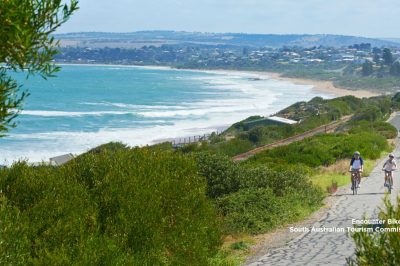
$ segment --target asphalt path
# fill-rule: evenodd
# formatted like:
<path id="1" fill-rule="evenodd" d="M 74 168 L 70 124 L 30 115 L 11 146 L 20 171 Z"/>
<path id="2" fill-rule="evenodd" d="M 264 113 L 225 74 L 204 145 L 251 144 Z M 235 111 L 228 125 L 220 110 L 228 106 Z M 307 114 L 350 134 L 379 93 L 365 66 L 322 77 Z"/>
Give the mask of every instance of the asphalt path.
<path id="1" fill-rule="evenodd" d="M 251 266 L 270 265 L 346 265 L 346 258 L 354 256 L 355 246 L 347 228 L 353 228 L 353 219 L 359 220 L 366 216 L 369 219 L 378 219 L 379 207 L 383 207 L 383 198 L 385 197 L 384 174 L 382 170 L 383 160 L 376 165 L 369 177 L 364 177 L 357 195 L 353 195 L 349 185 L 346 189 L 341 189 L 333 196 L 338 198 L 336 202 L 319 221 L 315 222 L 311 227 L 307 227 L 310 231 L 303 228 L 292 228 L 292 230 L 298 230 L 305 232 L 284 247 L 273 250 L 261 257 L 258 261 L 247 265 Z M 394 188 L 390 196 L 394 203 L 400 187 L 400 172 L 394 172 Z M 389 122 L 400 130 L 400 115 L 396 113 Z M 396 162 L 400 162 L 400 149 L 397 140 L 394 152 L 396 158 Z M 312 232 L 312 227 L 316 230 Z M 343 233 L 342 228 L 345 229 Z"/>

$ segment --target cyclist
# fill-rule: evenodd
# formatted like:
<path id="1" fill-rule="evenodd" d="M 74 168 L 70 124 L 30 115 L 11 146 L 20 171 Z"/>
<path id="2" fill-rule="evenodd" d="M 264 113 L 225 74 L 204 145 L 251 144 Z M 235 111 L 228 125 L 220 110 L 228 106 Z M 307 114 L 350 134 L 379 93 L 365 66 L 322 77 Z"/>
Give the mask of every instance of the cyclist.
<path id="1" fill-rule="evenodd" d="M 353 156 L 350 163 L 350 172 L 355 172 L 355 173 L 357 176 L 357 188 L 360 188 L 361 176 L 361 172 L 363 172 L 363 160 L 361 156 L 360 157 L 360 152 L 356 151 Z M 353 187 L 352 188 L 353 190 Z"/>
<path id="2" fill-rule="evenodd" d="M 387 185 L 388 177 L 392 175 L 392 171 L 396 169 L 397 167 L 396 161 L 394 159 L 395 155 L 391 153 L 390 155 L 389 153 L 389 157 L 385 162 L 382 170 L 386 171 L 385 172 L 385 181 L 384 186 L 386 187 Z M 393 184 L 392 185 L 393 187 Z"/>

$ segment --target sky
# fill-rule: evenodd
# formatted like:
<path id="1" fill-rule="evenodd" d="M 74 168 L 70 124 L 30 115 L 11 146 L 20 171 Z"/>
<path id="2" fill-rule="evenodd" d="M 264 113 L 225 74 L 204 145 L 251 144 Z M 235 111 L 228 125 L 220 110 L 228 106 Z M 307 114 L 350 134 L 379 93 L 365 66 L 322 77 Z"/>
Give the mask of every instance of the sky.
<path id="1" fill-rule="evenodd" d="M 58 32 L 60 33 L 90 31 L 115 32 L 130 32 L 144 30 L 169 30 L 207 32 L 229 32 L 287 34 L 316 34 L 320 33 L 362 36 L 369 37 L 400 38 L 400 32 L 398 26 L 400 22 L 400 5 L 399 0 L 80 0 L 80 9 L 73 16 Z"/>

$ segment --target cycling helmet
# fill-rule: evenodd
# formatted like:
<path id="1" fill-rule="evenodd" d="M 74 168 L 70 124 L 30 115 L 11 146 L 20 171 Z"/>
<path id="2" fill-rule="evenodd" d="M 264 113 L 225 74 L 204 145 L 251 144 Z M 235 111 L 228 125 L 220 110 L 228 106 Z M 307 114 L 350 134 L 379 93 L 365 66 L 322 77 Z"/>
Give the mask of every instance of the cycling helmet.
<path id="1" fill-rule="evenodd" d="M 354 152 L 354 155 L 360 155 L 360 153 L 361 152 L 358 151 Z"/>
<path id="2" fill-rule="evenodd" d="M 390 152 L 389 157 L 394 158 L 395 157 L 393 153 L 391 153 Z"/>

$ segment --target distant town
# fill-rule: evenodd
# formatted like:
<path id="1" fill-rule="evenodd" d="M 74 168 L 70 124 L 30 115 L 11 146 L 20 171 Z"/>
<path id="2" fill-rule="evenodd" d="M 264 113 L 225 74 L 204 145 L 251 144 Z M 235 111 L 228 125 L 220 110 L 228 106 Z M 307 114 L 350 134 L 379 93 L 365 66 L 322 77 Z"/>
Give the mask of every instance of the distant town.
<path id="1" fill-rule="evenodd" d="M 202 39 L 196 35 L 191 39 L 178 35 L 179 39 L 174 35 L 176 40 L 167 40 L 164 35 L 160 36 L 153 34 L 151 41 L 140 41 L 144 38 L 142 33 L 139 40 L 131 39 L 139 36 L 129 36 L 130 39 L 121 39 L 115 40 L 113 36 L 107 35 L 103 36 L 93 35 L 97 38 L 81 40 L 81 35 L 74 36 L 73 42 L 65 42 L 60 53 L 55 58 L 57 63 L 106 64 L 169 66 L 178 68 L 201 69 L 228 69 L 277 72 L 285 76 L 332 81 L 337 86 L 349 88 L 365 88 L 373 90 L 384 90 L 395 91 L 400 90 L 400 44 L 371 39 L 371 43 L 367 42 L 357 43 L 344 46 L 334 45 L 340 40 L 352 41 L 358 38 L 338 36 L 340 37 L 322 36 L 317 43 L 327 43 L 332 45 L 317 45 L 311 46 L 312 42 L 303 41 L 313 39 L 308 36 L 296 39 L 291 40 L 288 44 L 301 43 L 305 46 L 291 45 L 283 45 L 279 47 L 265 46 L 254 46 L 262 42 L 254 36 L 251 42 L 241 35 L 237 37 L 239 41 L 234 42 L 230 36 L 206 37 L 201 34 Z M 266 36 L 265 42 L 269 41 L 277 44 L 285 44 L 282 36 Z"/>
<path id="2" fill-rule="evenodd" d="M 377 64 L 385 63 L 399 63 L 400 55 L 400 48 L 382 48 L 372 47 L 368 42 L 340 48 L 322 47 L 324 46 L 307 48 L 295 47 L 285 47 L 277 49 L 271 48 L 249 48 L 201 47 L 190 46 L 186 47 L 167 45 L 163 45 L 159 47 L 153 46 L 145 46 L 141 48 L 133 49 L 111 48 L 67 47 L 62 49 L 61 54 L 56 57 L 58 62 L 107 63 L 134 64 L 138 65 L 147 64 L 166 65 L 206 67 L 234 67 L 247 66 L 258 67 L 269 66 L 279 64 L 323 64 L 327 63 L 332 64 L 361 64 L 367 61 L 373 62 Z"/>

